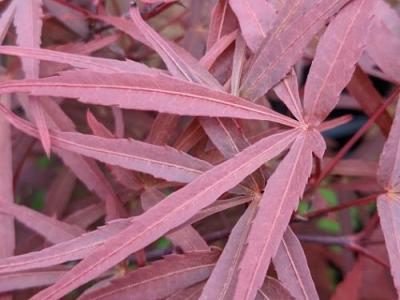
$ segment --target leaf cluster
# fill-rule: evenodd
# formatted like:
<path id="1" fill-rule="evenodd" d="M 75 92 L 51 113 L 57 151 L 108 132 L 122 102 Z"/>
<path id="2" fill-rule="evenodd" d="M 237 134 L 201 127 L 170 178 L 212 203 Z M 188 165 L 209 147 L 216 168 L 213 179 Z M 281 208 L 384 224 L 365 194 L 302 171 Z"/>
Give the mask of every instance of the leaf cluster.
<path id="1" fill-rule="evenodd" d="M 199 1 L 155 0 L 127 1 L 8 0 L 0 3 L 1 72 L 0 92 L 0 298 L 41 300 L 72 299 L 227 299 L 242 300 L 265 299 L 391 299 L 400 295 L 400 105 L 396 105 L 400 90 L 400 26 L 399 5 L 379 0 L 235 0 Z M 33 198 L 34 190 L 45 190 L 45 196 Z M 380 291 L 371 291 L 371 281 L 383 287 Z"/>

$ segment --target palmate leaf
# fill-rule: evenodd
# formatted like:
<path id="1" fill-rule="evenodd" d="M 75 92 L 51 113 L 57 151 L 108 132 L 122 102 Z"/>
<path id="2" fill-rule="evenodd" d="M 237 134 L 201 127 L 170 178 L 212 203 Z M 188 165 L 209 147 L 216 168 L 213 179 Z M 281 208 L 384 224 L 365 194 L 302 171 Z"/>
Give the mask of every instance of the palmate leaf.
<path id="1" fill-rule="evenodd" d="M 49 133 L 54 147 L 60 149 L 90 157 L 108 164 L 147 173 L 157 177 L 172 181 L 183 182 L 189 182 L 207 170 L 211 168 L 210 164 L 204 161 L 195 158 L 183 152 L 178 151 L 172 148 L 152 145 L 138 141 L 125 139 L 113 139 L 90 135 L 81 134 L 76 132 L 65 132 L 53 130 Z M 34 136 L 38 135 L 37 129 L 27 122 L 17 117 L 0 105 L 0 109 L 12 124 L 19 129 L 28 134 Z"/>
<path id="2" fill-rule="evenodd" d="M 304 191 L 307 180 L 311 173 L 313 152 L 321 158 L 324 151 L 325 144 L 320 134 L 315 131 L 304 131 L 296 139 L 289 152 L 269 179 L 262 198 L 247 239 L 247 247 L 242 257 L 239 267 L 238 281 L 236 287 L 234 295 L 232 299 L 254 299 L 258 289 L 262 284 L 271 259 L 275 254 L 289 222 L 293 211 L 295 210 Z"/>
<path id="3" fill-rule="evenodd" d="M 357 0 L 344 7 L 330 24 L 319 42 L 315 56 L 308 76 L 304 94 L 304 107 L 307 120 L 310 124 L 319 125 L 328 115 L 338 102 L 340 94 L 350 80 L 355 68 L 356 64 L 362 53 L 365 47 L 376 1 L 374 0 Z"/>
<path id="4" fill-rule="evenodd" d="M 138 9 L 134 8 L 130 11 L 133 22 L 137 28 L 136 32 L 146 32 L 145 37 L 148 43 L 160 55 L 167 66 L 171 74 L 175 76 L 191 82 L 207 84 L 209 86 L 222 91 L 222 87 L 208 71 L 184 50 L 177 45 L 167 42 L 160 36 L 148 25 L 144 22 L 140 16 Z M 249 145 L 242 133 L 240 133 L 234 121 L 227 119 L 216 118 L 212 119 L 208 118 L 200 118 L 200 123 L 213 143 L 224 156 L 226 158 L 230 158 L 241 150 Z M 156 120 L 157 122 L 161 118 L 165 119 L 166 116 L 159 115 Z M 214 45 L 218 43 L 218 39 Z M 253 187 L 256 188 L 256 183 Z"/>
<path id="5" fill-rule="evenodd" d="M 241 95 L 246 98 L 254 100 L 265 94 L 268 90 L 280 81 L 289 71 L 302 55 L 304 49 L 315 35 L 322 27 L 328 18 L 337 12 L 337 11 L 350 0 L 320 0 L 309 9 L 305 14 L 301 14 L 292 21 L 287 24 L 278 22 L 274 26 L 271 30 L 274 34 L 267 38 L 254 58 L 244 79 L 241 88 Z M 277 20 L 284 20 L 289 11 L 282 9 L 282 12 L 277 16 Z M 289 6 L 292 3 L 287 2 Z M 283 18 L 280 14 L 284 14 Z"/>
<path id="6" fill-rule="evenodd" d="M 180 255 L 173 254 L 164 257 L 164 259 L 157 261 L 150 265 L 136 270 L 129 273 L 123 277 L 115 280 L 109 285 L 87 294 L 79 298 L 80 300 L 109 299 L 114 299 L 118 298 L 123 299 L 128 298 L 154 300 L 167 297 L 178 290 L 185 288 L 202 281 L 208 277 L 214 267 L 220 251 L 199 251 L 197 252 L 191 252 Z"/>
<path id="7" fill-rule="evenodd" d="M 205 84 L 215 89 L 223 91 L 223 88 L 219 83 L 208 71 L 204 65 L 207 61 L 202 59 L 199 63 L 188 53 L 177 45 L 165 40 L 146 23 L 142 19 L 137 8 L 134 8 L 129 11 L 134 25 L 138 28 L 133 32 L 147 33 L 144 37 L 146 41 L 161 57 L 166 64 L 171 74 L 179 78 L 185 79 L 190 82 Z M 199 120 L 203 128 L 213 143 L 226 159 L 230 158 L 248 146 L 250 146 L 245 136 L 239 129 L 237 124 L 234 120 L 218 118 L 200 118 Z M 164 123 L 171 118 L 163 114 L 159 114 L 154 123 Z M 257 180 L 251 175 L 251 189 L 258 189 Z M 219 38 L 208 51 L 211 51 L 223 38 Z M 168 128 L 175 122 L 170 122 Z M 262 176 L 257 177 L 262 178 Z"/>
<path id="8" fill-rule="evenodd" d="M 249 102 L 237 97 L 202 86 L 165 76 L 151 76 L 143 74 L 106 74 L 83 71 L 70 71 L 58 76 L 35 80 L 11 81 L 0 83 L 0 93 L 27 92 L 33 95 L 42 95 L 75 98 L 84 103 L 114 106 L 128 109 L 149 110 L 184 115 L 238 118 L 268 120 L 291 126 L 296 126 L 296 121 L 284 116 L 269 109 Z"/>
<path id="9" fill-rule="evenodd" d="M 33 299 L 57 299 L 75 288 L 92 279 L 119 262 L 130 254 L 141 249 L 170 230 L 184 223 L 203 208 L 213 203 L 221 194 L 237 185 L 248 175 L 254 171 L 262 164 L 282 152 L 293 140 L 297 134 L 297 130 L 293 130 L 270 136 L 249 147 L 231 159 L 222 163 L 200 176 L 192 182 L 164 199 L 164 200 L 130 222 L 130 226 L 106 242 L 69 272 L 54 285 L 36 295 Z"/>
<path id="10" fill-rule="evenodd" d="M 207 84 L 209 86 L 222 91 L 222 87 L 208 71 L 200 64 L 205 62 L 202 59 L 199 63 L 189 54 L 185 50 L 174 44 L 166 41 L 160 36 L 148 25 L 144 22 L 139 13 L 138 9 L 134 8 L 130 11 L 133 22 L 137 28 L 136 32 L 144 32 L 148 34 L 144 36 L 152 48 L 156 50 L 166 64 L 171 74 L 175 76 L 191 82 Z M 212 118 L 200 118 L 200 123 L 213 143 L 224 156 L 226 158 L 230 158 L 237 153 L 249 145 L 246 139 L 238 129 L 236 123 L 230 119 Z M 157 122 L 161 118 L 165 119 L 167 116 L 159 115 L 156 120 Z M 253 179 L 253 188 L 257 189 L 257 183 Z M 221 40 L 219 39 L 214 43 L 214 47 Z"/>
<path id="11" fill-rule="evenodd" d="M 163 38 L 157 31 L 166 33 L 163 21 L 170 18 L 169 12 L 159 20 L 146 21 L 167 6 L 162 5 L 142 18 L 135 6 L 123 17 L 110 17 L 100 13 L 120 12 L 126 1 L 111 4 L 92 1 L 90 11 L 78 4 L 58 0 L 57 12 L 47 11 L 43 41 L 52 46 L 54 41 L 46 29 L 54 24 L 54 18 L 76 18 L 86 23 L 86 16 L 94 21 L 87 39 L 94 42 L 91 35 L 110 27 L 97 23 L 101 20 L 127 33 L 147 48 L 125 38 L 109 42 L 103 53 L 116 57 L 139 57 L 153 66 L 161 61 L 147 47 L 153 48 L 167 66 L 168 71 L 148 68 L 143 64 L 69 54 L 35 47 L 0 47 L 0 53 L 14 54 L 26 61 L 50 60 L 62 64 L 44 63 L 42 70 L 51 75 L 68 68 L 85 69 L 65 72 L 58 76 L 40 79 L 35 76 L 18 81 L 0 81 L 0 94 L 27 93 L 41 105 L 30 108 L 30 101 L 20 101 L 34 125 L 15 116 L 1 106 L 0 118 L 4 116 L 16 127 L 38 138 L 48 128 L 52 149 L 88 188 L 97 195 L 71 200 L 72 214 L 62 222 L 34 216 L 35 224 L 29 224 L 29 214 L 15 205 L 0 207 L 0 217 L 14 215 L 56 244 L 40 251 L 12 257 L 0 258 L 0 280 L 16 279 L 10 283 L 18 288 L 55 284 L 32 299 L 59 299 L 70 292 L 77 293 L 94 283 L 81 297 L 128 298 L 198 299 L 203 290 L 204 299 L 314 299 L 318 298 L 300 243 L 287 225 L 308 183 L 313 191 L 313 181 L 308 182 L 314 156 L 321 158 L 315 169 L 317 178 L 325 143 L 319 133 L 344 122 L 346 117 L 322 123 L 335 106 L 357 63 L 373 68 L 373 59 L 382 71 L 368 69 L 367 75 L 377 74 L 396 84 L 396 62 L 390 63 L 394 59 L 400 18 L 387 6 L 381 6 L 378 12 L 372 7 L 381 0 L 244 0 L 217 0 L 209 29 L 207 52 L 199 62 L 173 42 Z M 209 215 L 242 204 L 248 205 L 246 212 L 233 229 L 224 251 L 207 282 L 212 266 L 207 271 L 183 267 L 184 273 L 178 273 L 181 265 L 171 256 L 175 263 L 165 263 L 166 268 L 154 266 L 132 272 L 104 288 L 123 267 L 116 264 L 136 252 L 147 253 L 145 248 L 162 236 L 178 234 L 176 243 L 185 251 L 209 248 L 191 225 Z M 399 290 L 400 241 L 393 235 L 399 230 L 399 145 L 398 126 L 396 120 L 380 161 L 378 181 L 386 190 L 377 203 L 396 285 Z M 89 114 L 88 123 L 95 135 L 77 133 L 71 120 L 64 114 L 63 109 L 72 114 L 80 129 L 82 124 L 82 105 L 68 99 L 77 98 L 85 104 L 103 106 L 95 109 L 97 115 L 113 110 L 115 135 Z M 372 177 L 376 172 L 377 162 L 339 161 L 331 175 Z M 87 228 L 106 214 L 106 220 L 123 216 L 123 203 L 129 202 L 133 217 L 117 220 L 88 233 L 79 230 L 68 237 L 70 225 L 63 227 L 65 222 Z M 267 109 L 269 95 L 264 96 L 272 87 L 296 120 Z M 192 37 L 192 29 L 204 34 L 201 9 L 191 12 L 191 20 L 175 19 L 184 26 L 191 26 L 188 36 Z M 300 100 L 304 88 L 297 85 L 295 67 L 303 81 L 304 67 L 311 56 L 315 57 L 306 87 L 305 107 Z M 76 266 L 51 278 L 45 267 L 66 262 Z M 74 43 L 54 48 L 85 54 L 86 44 Z M 366 102 L 368 90 L 358 94 L 370 113 L 381 104 L 375 96 L 373 106 Z M 143 204 L 156 204 L 137 217 L 136 203 L 141 192 Z M 383 32 L 381 37 L 367 38 L 373 14 L 379 18 L 380 26 L 373 25 L 373 35 Z M 144 175 L 143 183 L 131 176 L 133 171 L 155 175 L 164 180 L 153 180 Z M 280 282 L 265 276 L 272 259 Z M 7 183 L 0 185 L 12 192 L 10 166 L 5 163 Z M 170 1 L 147 0 L 149 9 Z M 123 139 L 126 134 L 141 137 L 146 143 Z M 359 63 L 360 53 L 372 46 L 370 61 L 366 54 Z M 13 76 L 18 69 L 10 62 L 7 72 Z M 191 8 L 210 8 L 212 3 L 207 1 Z M 0 36 L 6 32 L 7 22 L 0 21 Z M 282 158 L 267 165 L 262 163 L 283 153 Z M 189 152 L 217 165 L 212 165 L 180 151 Z M 203 50 L 204 39 L 196 39 L 197 50 Z M 105 175 L 94 160 L 106 163 Z M 46 224 L 57 229 L 58 233 L 46 233 Z M 156 111 L 157 115 L 149 131 L 148 121 L 155 115 L 149 111 Z M 71 31 L 59 41 L 74 39 Z M 354 101 L 347 96 L 342 103 L 354 105 Z M 316 275 L 316 286 L 327 281 Z M 70 186 L 58 191 L 67 194 L 74 188 Z M 4 143 L 14 143 L 6 132 Z M 26 24 L 41 18 L 28 16 Z M 174 145 L 181 151 L 161 146 L 166 144 Z M 177 5 L 172 8 L 172 14 L 183 9 Z M 18 0 L 8 0 L 9 4 L 24 3 Z M 386 123 L 384 132 L 389 133 L 390 123 Z M 188 264 L 195 261 L 180 255 Z M 36 27 L 27 29 L 34 37 Z M 113 186 L 106 178 L 114 175 Z M 263 190 L 266 175 L 271 177 Z M 312 51 L 319 38 L 316 55 Z M 34 0 L 27 7 L 45 0 Z M 99 196 L 105 203 L 94 202 Z M 350 188 L 340 183 L 337 188 Z M 54 100 L 45 96 L 63 97 Z M 171 193 L 165 200 L 160 196 Z M 148 24 L 156 24 L 156 31 Z M 380 50 L 380 44 L 389 46 Z M 86 31 L 77 30 L 78 36 Z"/>

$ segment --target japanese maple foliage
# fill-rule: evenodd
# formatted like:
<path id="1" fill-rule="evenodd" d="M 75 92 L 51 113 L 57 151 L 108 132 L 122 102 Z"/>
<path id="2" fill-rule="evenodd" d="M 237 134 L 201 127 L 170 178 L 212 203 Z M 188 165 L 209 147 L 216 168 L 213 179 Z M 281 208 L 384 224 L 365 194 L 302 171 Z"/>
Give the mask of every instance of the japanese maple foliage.
<path id="1" fill-rule="evenodd" d="M 400 107 L 397 103 L 400 91 L 400 2 L 380 0 L 140 0 L 9 0 L 0 2 L 1 73 L 0 90 L 0 300 L 19 299 L 49 300 L 62 299 L 323 299 L 394 299 L 400 296 Z"/>

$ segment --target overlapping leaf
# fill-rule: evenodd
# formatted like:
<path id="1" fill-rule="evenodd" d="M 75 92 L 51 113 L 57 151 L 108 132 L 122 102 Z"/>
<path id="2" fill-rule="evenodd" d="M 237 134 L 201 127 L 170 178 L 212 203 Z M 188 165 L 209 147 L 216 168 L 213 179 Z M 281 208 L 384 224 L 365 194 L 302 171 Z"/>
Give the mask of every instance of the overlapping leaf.
<path id="1" fill-rule="evenodd" d="M 122 167 L 117 166 L 109 165 L 110 170 L 116 180 L 123 185 L 130 189 L 136 190 L 140 190 L 142 188 L 142 184 L 136 177 L 132 172 Z M 116 137 L 102 124 L 98 121 L 90 111 L 88 111 L 87 116 L 88 125 L 94 133 L 96 135 L 105 138 L 112 139 Z"/>
<path id="2" fill-rule="evenodd" d="M 231 299 L 237 279 L 237 275 L 240 258 L 245 247 L 245 242 L 250 229 L 251 224 L 257 209 L 257 199 L 254 199 L 253 202 L 239 220 L 231 232 L 229 239 L 219 260 L 206 284 L 203 289 L 200 300 L 213 299 Z"/>
<path id="3" fill-rule="evenodd" d="M 137 9 L 130 10 L 132 19 L 138 29 L 137 31 L 141 32 L 140 29 L 148 34 L 146 38 L 148 42 L 160 55 L 166 64 L 171 74 L 191 82 L 202 83 L 207 84 L 215 89 L 222 90 L 220 85 L 210 74 L 210 73 L 185 51 L 177 46 L 164 40 L 150 27 L 142 20 Z M 230 120 L 223 120 L 219 118 L 214 119 L 206 118 L 201 118 L 200 123 L 213 143 L 224 156 L 226 158 L 230 158 L 248 145 L 246 140 L 241 133 L 237 131 L 237 126 Z M 218 43 L 218 39 L 214 45 Z"/>
<path id="4" fill-rule="evenodd" d="M 219 85 L 218 81 L 205 69 L 200 66 L 197 61 L 193 58 L 183 49 L 165 40 L 141 18 L 138 8 L 130 8 L 130 13 L 134 26 L 136 26 L 138 32 L 140 32 L 155 51 L 160 54 L 171 73 L 178 77 L 186 79 L 192 82 L 208 84 L 211 87 L 218 87 Z"/>
<path id="5" fill-rule="evenodd" d="M 123 277 L 115 280 L 108 286 L 87 294 L 79 298 L 80 300 L 127 298 L 140 298 L 148 300 L 164 298 L 179 290 L 190 286 L 207 278 L 214 266 L 219 254 L 217 250 L 212 252 L 204 251 L 202 252 L 192 252 L 181 255 L 171 255 L 167 256 L 162 260 L 158 261 L 151 265 L 134 271 L 129 273 Z"/>
<path id="6" fill-rule="evenodd" d="M 378 211 L 387 249 L 389 256 L 392 274 L 398 295 L 400 292 L 400 207 L 400 122 L 400 105 L 397 104 L 396 114 L 388 139 L 385 144 L 383 151 L 380 158 L 378 172 L 378 180 L 382 187 L 384 187 L 387 193 L 379 196 L 377 203 Z"/>
<path id="7" fill-rule="evenodd" d="M 288 227 L 285 232 L 281 243 L 273 260 L 274 266 L 277 272 L 278 277 L 293 296 L 297 299 L 319 299 L 318 295 L 308 267 L 306 258 L 300 243 L 293 231 Z"/>
<path id="8" fill-rule="evenodd" d="M 367 51 L 373 60 L 386 75 L 393 81 L 400 84 L 400 65 L 399 61 L 395 58 L 397 54 L 400 50 L 400 39 L 395 33 L 394 35 L 380 19 L 375 20 L 371 29 L 371 34 L 368 43 Z M 382 47 L 383 44 L 386 47 Z"/>
<path id="9" fill-rule="evenodd" d="M 229 3 L 236 15 L 240 24 L 242 33 L 249 47 L 253 52 L 257 51 L 266 37 L 268 32 L 271 28 L 276 15 L 273 6 L 269 2 L 261 0 L 230 0 Z"/>
<path id="10" fill-rule="evenodd" d="M 0 39 L 1 43 L 2 43 L 7 33 L 12 21 L 15 14 L 16 6 L 17 2 L 16 1 L 12 1 L 2 13 L 0 20 Z"/>
<path id="11" fill-rule="evenodd" d="M 50 134 L 54 147 L 93 158 L 109 164 L 125 168 L 144 172 L 168 180 L 182 182 L 189 182 L 210 168 L 210 164 L 195 158 L 171 148 L 156 146 L 138 141 L 123 139 L 112 139 L 72 132 L 65 132 L 52 130 Z M 2 111 L 15 126 L 26 133 L 33 136 L 37 136 L 37 130 L 29 123 L 13 115 L 8 111 L 0 107 Z"/>
<path id="12" fill-rule="evenodd" d="M 151 74 L 156 72 L 142 64 L 129 60 L 125 61 L 121 61 L 113 59 L 94 57 L 46 49 L 30 48 L 10 46 L 0 46 L 0 54 L 14 55 L 22 57 L 53 62 L 68 64 L 77 68 L 87 69 L 94 72 L 107 73 L 127 73 L 131 72 L 136 73 L 142 73 Z"/>
<path id="13" fill-rule="evenodd" d="M 397 103 L 396 115 L 387 141 L 386 142 L 380 157 L 378 172 L 377 177 L 380 184 L 383 187 L 388 191 L 396 192 L 400 192 L 400 129 L 400 105 Z"/>
<path id="14" fill-rule="evenodd" d="M 312 153 L 316 152 L 320 157 L 324 150 L 324 143 L 318 133 L 311 131 L 309 132 L 305 131 L 297 137 L 289 152 L 269 179 L 262 198 L 247 239 L 248 246 L 245 251 L 240 262 L 238 280 L 233 299 L 254 299 L 258 289 L 262 284 L 271 259 L 275 254 L 288 224 L 292 213 L 297 206 L 298 202 L 304 191 L 307 180 L 311 173 L 312 163 Z"/>
<path id="15" fill-rule="evenodd" d="M 335 127 L 348 120 L 347 116 L 322 123 L 336 105 L 345 86 L 367 114 L 375 114 L 383 99 L 376 92 L 366 75 L 375 75 L 397 84 L 396 53 L 400 20 L 396 12 L 383 2 L 376 0 L 295 0 L 291 1 L 217 0 L 209 24 L 200 19 L 203 12 L 193 11 L 196 21 L 184 19 L 184 15 L 172 16 L 183 9 L 178 5 L 164 5 L 175 1 L 147 0 L 138 5 L 146 11 L 142 16 L 133 1 L 129 10 L 127 3 L 92 1 L 88 10 L 79 4 L 63 1 L 43 0 L 48 5 L 45 25 L 53 26 L 53 16 L 59 20 L 54 28 L 69 27 L 68 37 L 59 40 L 73 43 L 54 47 L 60 51 L 39 49 L 41 25 L 40 0 L 31 1 L 13 0 L 0 20 L 0 37 L 4 37 L 16 10 L 17 40 L 26 47 L 0 46 L 0 54 L 21 56 L 26 80 L 0 82 L 0 97 L 13 92 L 36 127 L 18 117 L 2 106 L 0 115 L 26 133 L 41 139 L 48 153 L 50 143 L 53 150 L 94 195 L 83 198 L 73 196 L 68 217 L 61 222 L 12 203 L 11 161 L 8 125 L 0 122 L 0 131 L 6 136 L 0 143 L 0 151 L 6 158 L 0 177 L 7 181 L 0 183 L 0 223 L 8 231 L 0 235 L 8 243 L 0 248 L 12 256 L 13 234 L 10 214 L 54 244 L 39 251 L 11 257 L 0 257 L 0 292 L 55 284 L 39 293 L 32 299 L 59 299 L 83 285 L 95 283 L 80 296 L 84 299 L 104 298 L 229 299 L 318 299 L 300 243 L 288 226 L 292 214 L 305 190 L 311 172 L 314 155 L 321 159 L 325 144 L 318 132 Z M 162 236 L 167 236 L 184 251 L 207 250 L 193 255 L 209 258 L 208 245 L 191 225 L 215 213 L 248 203 L 247 209 L 234 228 L 216 265 L 199 263 L 191 254 L 173 255 L 150 266 L 129 272 L 111 283 L 109 278 L 117 277 L 125 266 L 117 264 L 135 253 L 159 257 L 158 251 L 144 249 Z M 379 163 L 378 182 L 386 190 L 378 199 L 377 204 L 396 288 L 400 290 L 399 191 L 399 109 Z M 315 165 L 316 178 L 322 165 L 337 164 L 331 175 L 371 177 L 376 171 L 377 162 L 358 159 L 337 162 L 327 159 Z M 43 212 L 61 217 L 74 187 L 70 176 L 64 189 L 56 179 Z M 82 106 L 68 99 L 75 98 L 91 107 L 103 120 L 112 110 L 115 133 L 111 132 L 89 113 L 87 122 L 95 135 L 79 134 L 64 110 L 72 114 L 78 128 L 82 129 Z M 183 43 L 196 32 L 196 54 L 207 48 L 200 62 L 177 44 L 163 37 L 169 34 L 170 24 L 178 24 L 184 27 L 191 23 L 190 31 L 184 31 Z M 269 109 L 269 95 L 264 96 L 272 87 L 297 121 Z M 158 67 L 161 58 L 168 70 L 152 69 L 140 63 L 86 56 L 104 46 L 108 46 L 99 55 L 106 57 L 131 57 Z M 87 229 L 105 215 L 107 220 L 123 217 L 87 233 L 71 224 Z M 52 75 L 71 66 L 76 69 L 38 80 L 38 60 L 45 60 L 43 73 Z M 304 107 L 301 101 L 304 70 L 311 57 L 315 57 L 305 86 Z M 70 270 L 64 268 L 57 274 L 48 266 L 84 259 Z M 375 121 L 387 135 L 392 120 L 387 113 Z M 11 59 L 7 64 L 8 78 L 14 77 L 18 65 Z M 272 258 L 279 281 L 266 276 Z M 103 30 L 126 32 L 134 41 L 117 34 L 103 36 Z M 263 164 L 290 148 L 283 160 Z M 46 45 L 53 47 L 53 37 L 44 30 Z M 144 175 L 139 181 L 133 171 L 151 174 L 162 181 Z M 349 81 L 357 62 L 367 74 L 360 71 Z M 106 163 L 106 175 L 91 158 Z M 190 7 L 211 8 L 211 3 L 206 1 Z M 140 216 L 136 201 L 141 198 L 144 211 Z M 358 105 L 349 97 L 344 97 L 343 104 Z M 22 177 L 17 168 L 14 178 L 19 183 Z M 143 142 L 122 138 L 125 136 L 139 137 Z M 189 151 L 214 165 L 184 153 Z M 205 25 L 209 30 L 207 45 L 204 37 Z M 371 59 L 366 55 L 358 61 L 365 47 Z M 228 234 L 224 232 L 212 232 L 211 237 Z M 74 34 L 89 42 L 76 42 Z M 147 47 L 153 48 L 159 57 L 153 56 Z M 172 9 L 154 18 L 168 6 Z M 114 176 L 115 181 L 108 182 L 108 173 Z M 112 12 L 126 17 L 103 15 Z M 272 173 L 264 190 L 265 177 Z M 128 202 L 131 214 L 122 206 Z M 86 27 L 89 18 L 94 26 Z M 281 125 L 295 128 L 286 131 Z M 372 23 L 372 36 L 367 34 Z M 314 42 L 319 42 L 314 55 Z M 169 144 L 180 150 L 162 146 Z M 105 203 L 95 202 L 99 196 Z M 60 97 L 65 99 L 52 99 L 46 96 Z"/>
<path id="16" fill-rule="evenodd" d="M 367 0 L 361 1 L 357 0 L 352 2 L 341 11 L 330 24 L 321 39 L 318 45 L 316 54 L 307 79 L 304 96 L 304 107 L 308 122 L 319 125 L 319 123 L 325 119 L 338 102 L 340 94 L 350 80 L 356 64 L 362 53 L 365 47 L 376 1 L 374 0 Z"/>
<path id="17" fill-rule="evenodd" d="M 112 221 L 92 231 L 71 240 L 57 244 L 39 251 L 7 258 L 0 259 L 0 274 L 23 271 L 52 266 L 63 263 L 84 258 L 105 241 L 125 229 L 130 225 L 132 218 L 117 220 Z M 201 211 L 192 218 L 188 223 L 196 222 L 216 213 L 238 205 L 244 204 L 252 200 L 246 197 L 238 197 L 233 199 L 219 200 L 213 205 Z M 84 216 L 90 219 L 90 214 L 83 209 L 79 217 L 81 220 Z M 104 206 L 102 209 L 104 215 Z M 70 218 L 65 219 L 70 221 Z"/>
<path id="18" fill-rule="evenodd" d="M 78 260 L 86 257 L 87 256 L 107 239 L 120 232 L 129 226 L 131 220 L 127 219 L 122 220 L 117 220 L 109 222 L 108 224 L 97 229 L 70 240 L 46 248 L 40 251 L 32 252 L 26 254 L 0 259 L 0 274 L 4 274 L 14 272 L 23 271 L 52 266 L 70 261 Z"/>
<path id="19" fill-rule="evenodd" d="M 14 203 L 13 194 L 14 196 L 13 187 L 12 151 L 11 142 L 11 129 L 4 117 L 0 116 L 0 154 L 2 158 L 0 161 L 0 205 L 5 204 L 10 204 Z M 14 220 L 11 216 L 2 214 L 0 217 L 0 239 L 3 241 L 0 246 L 0 258 L 1 258 L 13 255 L 15 244 L 15 239 Z M 0 98 L 0 104 L 9 106 L 9 98 L 4 96 Z"/>
<path id="20" fill-rule="evenodd" d="M 278 97 L 281 99 L 296 118 L 296 119 L 304 123 L 303 114 L 303 109 L 299 94 L 298 81 L 296 73 L 293 69 L 282 81 L 282 82 L 277 85 L 274 90 Z"/>
<path id="21" fill-rule="evenodd" d="M 233 158 L 215 167 L 202 175 L 189 184 L 167 197 L 161 202 L 131 222 L 130 226 L 106 242 L 69 272 L 54 285 L 36 295 L 33 299 L 52 299 L 60 297 L 68 292 L 100 274 L 120 261 L 130 254 L 144 247 L 170 230 L 185 222 L 203 208 L 214 202 L 221 194 L 240 183 L 246 176 L 255 170 L 266 161 L 277 155 L 288 146 L 296 135 L 297 131 L 293 130 L 266 138 L 249 147 Z"/>
<path id="22" fill-rule="evenodd" d="M 66 270 L 59 268 L 61 270 L 44 270 L 36 271 L 24 272 L 9 274 L 4 274 L 0 275 L 0 293 L 21 290 L 25 289 L 42 287 L 47 286 L 52 284 L 65 273 Z"/>
<path id="23" fill-rule="evenodd" d="M 391 272 L 393 277 L 396 288 L 398 294 L 400 294 L 400 271 L 399 267 L 400 261 L 400 196 L 397 194 L 393 195 L 390 194 L 380 195 L 377 201 L 377 206 L 381 224 L 382 229 L 385 239 L 386 248 L 387 248 L 389 256 L 391 268 Z"/>
<path id="24" fill-rule="evenodd" d="M 171 77 L 161 76 L 150 76 L 142 74 L 105 74 L 82 71 L 78 72 L 72 71 L 58 76 L 37 80 L 28 80 L 4 82 L 0 84 L 0 93 L 21 92 L 28 92 L 33 95 L 43 95 L 76 98 L 80 101 L 86 103 L 114 106 L 128 109 L 153 110 L 175 114 L 202 116 L 232 117 L 237 118 L 269 120 L 278 122 L 290 126 L 295 126 L 296 122 L 267 108 L 248 102 L 240 98 L 236 97 L 198 85 L 178 80 Z"/>
<path id="25" fill-rule="evenodd" d="M 201 236 L 191 225 L 187 225 L 168 234 L 167 237 L 176 246 L 177 246 L 185 252 L 200 251 L 207 251 L 209 248 L 206 242 Z M 141 203 L 142 207 L 145 211 L 149 209 L 158 203 L 162 201 L 165 195 L 156 189 L 152 188 L 149 188 L 141 194 Z"/>
<path id="26" fill-rule="evenodd" d="M 218 0 L 215 5 L 211 13 L 208 36 L 207 41 L 207 48 L 208 50 L 220 39 L 225 35 L 230 33 L 237 29 L 238 26 L 237 21 L 231 8 L 229 4 L 229 0 Z"/>
<path id="27" fill-rule="evenodd" d="M 17 220 L 41 235 L 46 238 L 49 242 L 54 243 L 58 243 L 72 239 L 84 233 L 84 231 L 77 227 L 62 222 L 47 216 L 39 213 L 29 208 L 13 204 L 7 203 L 2 203 L 0 206 L 0 212 L 8 214 L 12 216 Z"/>
<path id="28" fill-rule="evenodd" d="M 291 300 L 295 299 L 290 293 L 282 284 L 281 282 L 271 277 L 267 277 L 262 286 L 259 290 L 255 299 L 258 300 L 281 299 L 279 300 Z"/>
<path id="29" fill-rule="evenodd" d="M 337 11 L 350 0 L 320 0 L 303 14 L 293 14 L 298 16 L 283 26 L 281 22 L 276 23 L 271 30 L 275 33 L 265 40 L 256 56 L 252 61 L 250 68 L 243 80 L 241 90 L 241 94 L 246 98 L 254 100 L 265 94 L 271 88 L 283 78 L 302 55 L 304 49 L 314 36 L 322 27 L 328 18 Z M 288 15 L 293 11 L 282 9 L 276 20 L 286 20 Z M 287 2 L 290 7 L 291 3 Z"/>
<path id="30" fill-rule="evenodd" d="M 15 15 L 14 23 L 17 33 L 17 45 L 25 47 L 39 48 L 41 43 L 42 21 L 42 0 L 33 0 L 27 2 L 23 0 L 15 0 L 17 4 Z M 35 121 L 38 127 L 41 141 L 48 156 L 50 152 L 50 140 L 47 126 L 44 112 L 41 106 L 39 98 L 31 97 L 28 105 L 29 109 L 28 112 Z M 39 61 L 28 58 L 22 58 L 22 64 L 26 79 L 35 79 L 39 77 Z"/>

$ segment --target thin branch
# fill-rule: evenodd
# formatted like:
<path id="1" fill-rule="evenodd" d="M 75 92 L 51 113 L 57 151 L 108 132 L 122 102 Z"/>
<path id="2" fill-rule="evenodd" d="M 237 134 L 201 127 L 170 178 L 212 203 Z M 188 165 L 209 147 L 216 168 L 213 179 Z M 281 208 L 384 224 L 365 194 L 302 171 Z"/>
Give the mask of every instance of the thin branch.
<path id="1" fill-rule="evenodd" d="M 400 87 L 397 87 L 388 99 L 381 106 L 368 120 L 355 134 L 342 148 L 336 155 L 324 170 L 322 170 L 320 177 L 314 182 L 313 187 L 314 188 L 320 185 L 321 182 L 326 178 L 339 162 L 349 151 L 356 142 L 375 124 L 375 122 L 397 98 L 400 92 Z"/>
<path id="2" fill-rule="evenodd" d="M 357 238 L 353 235 L 339 236 L 332 236 L 310 235 L 298 235 L 299 240 L 305 242 L 316 243 L 327 246 L 335 245 L 343 247 L 360 254 L 370 259 L 376 263 L 384 267 L 389 269 L 391 267 L 387 263 L 378 257 L 373 254 L 368 250 L 360 245 L 356 242 Z"/>
<path id="3" fill-rule="evenodd" d="M 346 209 L 356 206 L 359 206 L 366 205 L 376 200 L 378 194 L 374 194 L 362 198 L 344 203 L 333 207 L 329 207 L 310 212 L 305 214 L 304 217 L 309 220 L 323 216 L 330 213 L 335 212 Z"/>

